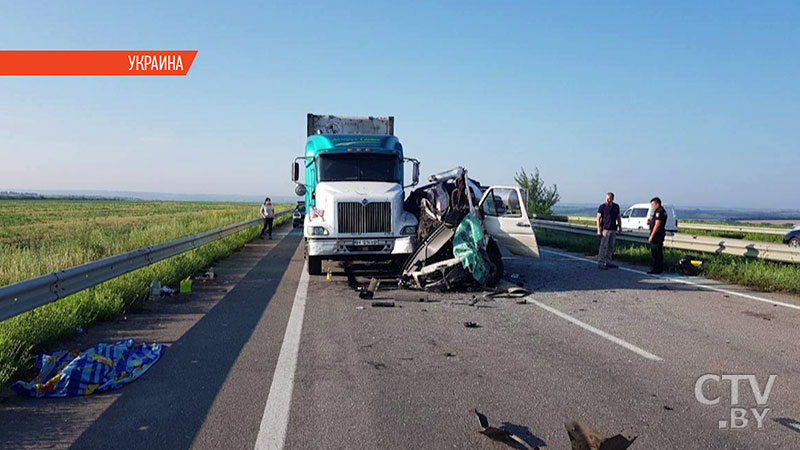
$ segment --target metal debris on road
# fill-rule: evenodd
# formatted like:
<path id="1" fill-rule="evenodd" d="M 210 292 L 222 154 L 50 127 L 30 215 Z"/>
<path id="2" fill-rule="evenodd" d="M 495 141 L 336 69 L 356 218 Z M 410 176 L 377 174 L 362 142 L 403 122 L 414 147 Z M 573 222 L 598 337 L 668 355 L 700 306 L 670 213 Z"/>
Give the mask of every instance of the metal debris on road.
<path id="1" fill-rule="evenodd" d="M 538 450 L 538 447 L 533 447 L 520 437 L 501 427 L 502 428 L 493 427 L 489 425 L 487 417 L 473 408 L 472 411 L 476 416 L 479 422 L 480 427 L 478 432 L 494 440 L 505 443 L 510 444 L 516 443 L 528 450 Z"/>
<path id="2" fill-rule="evenodd" d="M 628 439 L 620 434 L 606 439 L 603 434 L 596 430 L 588 426 L 573 421 L 565 423 L 571 444 L 573 450 L 626 450 L 636 440 L 638 436 Z"/>
<path id="3" fill-rule="evenodd" d="M 359 298 L 364 299 L 372 299 L 375 293 L 378 289 L 381 281 L 373 277 L 370 281 L 369 285 L 367 287 L 361 286 L 359 288 Z"/>
<path id="4" fill-rule="evenodd" d="M 395 303 L 392 301 L 374 301 L 376 302 L 372 302 L 372 307 L 395 307 Z"/>
<path id="5" fill-rule="evenodd" d="M 464 326 L 468 328 L 477 328 L 481 326 L 477 323 L 472 321 L 466 321 L 468 322 L 464 322 Z"/>

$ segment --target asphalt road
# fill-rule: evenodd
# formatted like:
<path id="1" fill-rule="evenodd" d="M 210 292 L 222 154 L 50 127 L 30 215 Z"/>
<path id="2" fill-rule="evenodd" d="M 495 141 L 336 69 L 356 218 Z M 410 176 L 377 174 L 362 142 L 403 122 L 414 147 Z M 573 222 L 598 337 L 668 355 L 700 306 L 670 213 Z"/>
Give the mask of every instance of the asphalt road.
<path id="1" fill-rule="evenodd" d="M 341 265 L 331 265 L 331 278 L 304 276 L 301 236 L 282 227 L 282 240 L 252 242 L 216 267 L 221 280 L 190 295 L 161 300 L 116 322 L 101 324 L 62 346 L 76 348 L 125 337 L 166 343 L 165 357 L 138 381 L 116 392 L 75 399 L 36 400 L 0 395 L 0 448 L 243 448 L 364 448 L 458 448 L 495 449 L 510 448 L 478 433 L 478 422 L 469 410 L 476 408 L 535 447 L 569 449 L 564 421 L 576 420 L 612 434 L 640 436 L 630 449 L 800 449 L 800 356 L 795 349 L 800 337 L 800 298 L 758 293 L 706 280 L 648 276 L 638 266 L 600 272 L 591 259 L 547 249 L 540 260 L 506 257 L 506 273 L 516 273 L 534 293 L 523 303 L 511 298 L 485 299 L 481 293 L 428 294 L 393 290 L 386 282 L 374 300 L 395 300 L 395 308 L 374 307 L 359 298 Z M 759 404 L 747 380 L 738 384 L 738 404 L 733 406 L 729 383 L 711 379 L 702 385 L 705 398 L 720 400 L 714 406 L 698 402 L 694 386 L 702 375 L 751 375 L 763 391 L 770 375 L 775 375 L 771 391 Z M 356 281 L 365 281 L 380 266 L 353 266 Z M 747 408 L 747 422 L 733 421 L 741 429 L 730 429 L 733 407 Z M 760 429 L 749 407 L 766 416 Z M 464 322 L 476 322 L 479 327 L 465 328 Z"/>

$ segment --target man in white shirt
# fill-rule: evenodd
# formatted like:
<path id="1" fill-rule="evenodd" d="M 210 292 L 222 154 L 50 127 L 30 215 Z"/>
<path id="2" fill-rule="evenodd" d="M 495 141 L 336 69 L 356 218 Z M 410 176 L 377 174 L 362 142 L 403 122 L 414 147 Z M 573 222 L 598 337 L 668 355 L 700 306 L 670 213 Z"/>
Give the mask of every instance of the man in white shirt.
<path id="1" fill-rule="evenodd" d="M 267 197 L 264 203 L 261 207 L 260 214 L 264 220 L 264 224 L 262 228 L 260 238 L 263 239 L 265 231 L 269 231 L 268 232 L 269 239 L 272 239 L 272 235 L 273 221 L 275 215 L 275 211 L 273 206 L 269 197 Z"/>

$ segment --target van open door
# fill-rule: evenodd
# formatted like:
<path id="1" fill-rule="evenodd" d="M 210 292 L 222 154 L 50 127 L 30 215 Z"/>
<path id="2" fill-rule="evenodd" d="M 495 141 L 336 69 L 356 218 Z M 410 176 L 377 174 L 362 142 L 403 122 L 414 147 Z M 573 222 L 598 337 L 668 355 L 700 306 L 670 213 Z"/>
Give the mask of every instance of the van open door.
<path id="1" fill-rule="evenodd" d="M 486 191 L 481 200 L 479 206 L 484 216 L 483 222 L 487 233 L 512 253 L 520 256 L 539 257 L 539 251 L 534 232 L 525 205 L 526 193 L 518 187 L 502 186 L 492 186 Z"/>

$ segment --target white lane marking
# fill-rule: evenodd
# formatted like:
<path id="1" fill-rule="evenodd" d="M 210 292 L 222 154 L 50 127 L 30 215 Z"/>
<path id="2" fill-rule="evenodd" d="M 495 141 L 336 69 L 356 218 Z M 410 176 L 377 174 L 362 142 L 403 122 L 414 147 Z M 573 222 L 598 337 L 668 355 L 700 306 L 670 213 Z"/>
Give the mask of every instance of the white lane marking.
<path id="1" fill-rule="evenodd" d="M 752 295 L 694 282 L 686 279 L 681 278 L 649 274 L 645 271 L 619 266 L 620 270 L 661 279 L 685 284 L 695 286 L 700 288 L 740 297 L 769 304 L 797 310 L 800 310 L 800 306 L 788 303 L 773 300 Z M 597 264 L 597 261 L 592 259 L 573 255 L 558 251 L 541 249 L 540 252 L 550 253 L 576 260 Z"/>
<path id="2" fill-rule="evenodd" d="M 287 431 L 295 374 L 309 281 L 309 276 L 304 265 L 286 328 L 284 337 L 261 422 L 255 446 L 255 450 L 278 450 L 283 448 Z"/>
<path id="3" fill-rule="evenodd" d="M 531 303 L 576 325 L 588 331 L 606 339 L 643 357 L 655 361 L 663 361 L 663 358 L 659 357 L 628 342 L 585 323 L 559 310 L 531 298 L 527 296 L 527 302 Z"/>

